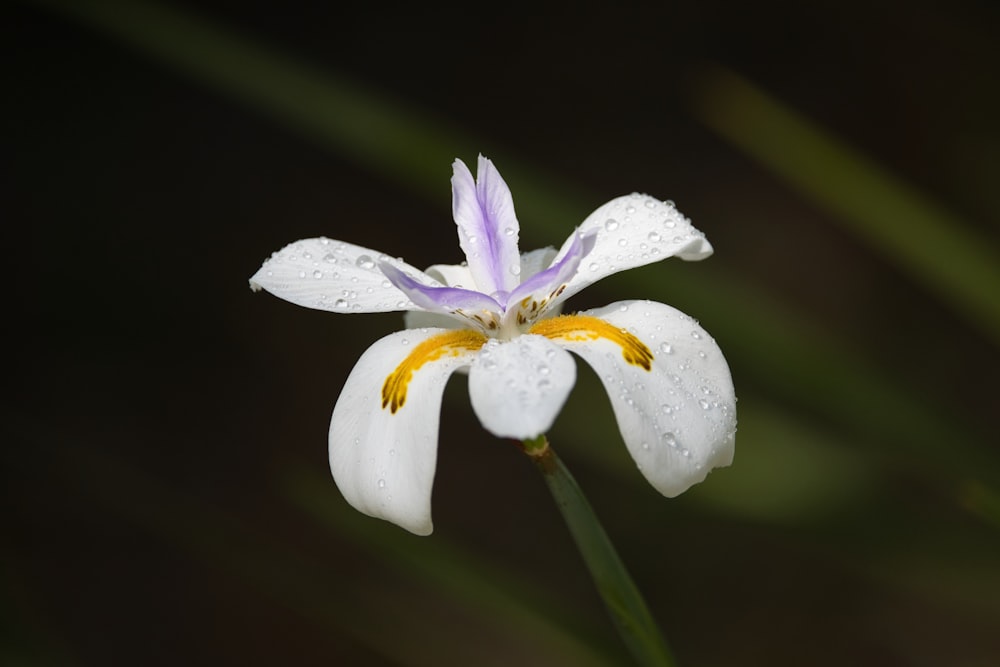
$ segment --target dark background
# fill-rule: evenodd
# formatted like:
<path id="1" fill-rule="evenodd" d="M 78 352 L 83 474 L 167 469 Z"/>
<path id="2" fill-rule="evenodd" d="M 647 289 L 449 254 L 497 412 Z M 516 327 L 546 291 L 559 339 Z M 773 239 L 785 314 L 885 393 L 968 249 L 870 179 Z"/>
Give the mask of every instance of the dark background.
<path id="1" fill-rule="evenodd" d="M 414 175 L 326 143 L 312 131 L 80 18 L 115 3 L 22 3 L 4 8 L 4 178 L 7 386 L 3 407 L 2 661 L 31 665 L 317 664 L 586 664 L 628 664 L 544 486 L 517 450 L 483 432 L 470 410 L 461 378 L 446 393 L 434 503 L 435 535 L 424 539 L 348 510 L 326 471 L 326 431 L 332 406 L 352 365 L 370 343 L 401 325 L 398 314 L 338 317 L 250 293 L 246 281 L 269 253 L 298 238 L 326 235 L 402 256 L 416 266 L 461 260 L 450 218 L 449 158 Z M 517 193 L 555 182 L 577 197 L 566 206 L 582 215 L 610 198 L 636 190 L 675 200 L 717 248 L 705 266 L 665 263 L 588 289 L 579 306 L 647 296 L 670 301 L 701 320 L 730 358 L 742 409 L 736 463 L 677 500 L 662 499 L 630 468 L 596 381 L 585 372 L 552 437 L 605 521 L 683 665 L 988 665 L 1000 656 L 996 422 L 998 362 L 994 340 L 908 271 L 860 238 L 833 213 L 714 132 L 697 113 L 697 90 L 714 66 L 735 72 L 948 209 L 996 251 L 1000 213 L 997 63 L 1000 14 L 992 3 L 659 3 L 620 8 L 565 4 L 432 6 L 305 3 L 180 2 L 164 5 L 364 90 L 393 112 L 433 122 L 462 144 L 456 157 L 490 156 L 509 180 L 523 229 L 537 223 L 539 244 L 558 244 L 582 218 L 546 219 Z M 794 339 L 823 362 L 788 372 L 780 345 L 748 344 L 741 329 L 776 304 L 806 328 Z M 824 368 L 857 363 L 909 399 L 903 404 L 855 402 L 873 390 L 866 375 L 845 388 L 828 385 Z M 885 413 L 918 431 L 924 416 L 948 427 L 928 440 L 882 429 Z M 695 289 L 711 277 L 719 298 Z"/>

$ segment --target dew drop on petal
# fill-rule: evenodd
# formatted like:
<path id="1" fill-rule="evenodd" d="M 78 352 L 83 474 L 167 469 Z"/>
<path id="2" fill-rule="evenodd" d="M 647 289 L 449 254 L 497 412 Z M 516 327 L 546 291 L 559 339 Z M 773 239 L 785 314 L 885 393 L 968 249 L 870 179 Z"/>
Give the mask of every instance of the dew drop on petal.
<path id="1" fill-rule="evenodd" d="M 618 240 L 618 245 L 622 247 L 626 246 L 628 244 L 628 240 L 623 237 Z"/>
<path id="2" fill-rule="evenodd" d="M 630 215 L 635 213 L 635 207 L 631 205 L 630 205 L 626 207 L 625 212 Z"/>
<path id="3" fill-rule="evenodd" d="M 652 242 L 658 242 L 662 239 L 661 238 L 660 234 L 655 231 L 651 231 L 648 235 L 648 239 Z"/>
<path id="4" fill-rule="evenodd" d="M 596 272 L 600 267 L 600 265 L 596 262 L 591 262 L 589 266 L 589 270 L 593 272 Z"/>
<path id="5" fill-rule="evenodd" d="M 512 264 L 509 269 L 509 270 L 512 275 L 516 276 L 520 275 L 521 271 L 521 267 L 520 264 Z"/>
<path id="6" fill-rule="evenodd" d="M 402 338 L 400 342 L 404 346 L 409 344 L 409 340 L 405 338 Z"/>
<path id="7" fill-rule="evenodd" d="M 316 279 L 321 279 L 323 275 L 322 271 L 316 269 L 313 273 L 313 277 Z"/>
<path id="8" fill-rule="evenodd" d="M 323 262 L 324 261 L 328 263 L 335 264 L 337 260 L 336 256 L 332 253 L 326 253 L 323 258 Z"/>
<path id="9" fill-rule="evenodd" d="M 677 448 L 677 443 L 676 438 L 673 432 L 667 432 L 663 434 L 662 438 L 665 444 L 666 444 L 672 448 Z"/>
<path id="10" fill-rule="evenodd" d="M 604 225 L 606 230 L 611 231 L 616 230 L 619 226 L 618 220 L 612 219 L 607 219 Z"/>
<path id="11" fill-rule="evenodd" d="M 705 410 L 709 410 L 711 407 L 711 405 L 707 400 L 703 399 L 699 399 L 698 403 L 701 408 Z"/>
<path id="12" fill-rule="evenodd" d="M 299 271 L 298 276 L 300 279 L 304 279 L 306 276 L 306 275 L 305 271 Z"/>
<path id="13" fill-rule="evenodd" d="M 504 234 L 509 237 L 514 235 L 515 231 L 512 227 L 506 227 L 504 230 Z"/>
<path id="14" fill-rule="evenodd" d="M 659 349 L 661 353 L 666 354 L 672 354 L 673 350 L 671 344 L 664 342 L 659 345 Z"/>
<path id="15" fill-rule="evenodd" d="M 375 268 L 375 262 L 370 256 L 366 255 L 360 255 L 356 260 L 356 264 L 358 267 L 366 270 L 370 270 Z"/>
<path id="16" fill-rule="evenodd" d="M 341 298 L 339 300 L 338 298 L 334 304 L 335 308 L 344 308 L 348 307 L 348 303 L 345 299 Z"/>
<path id="17" fill-rule="evenodd" d="M 379 479 L 377 485 L 378 483 L 378 487 L 380 490 L 384 490 L 386 486 L 386 481 L 383 479 Z"/>
<path id="18" fill-rule="evenodd" d="M 690 336 L 694 339 L 700 339 L 702 338 L 701 334 L 697 331 L 692 331 Z"/>

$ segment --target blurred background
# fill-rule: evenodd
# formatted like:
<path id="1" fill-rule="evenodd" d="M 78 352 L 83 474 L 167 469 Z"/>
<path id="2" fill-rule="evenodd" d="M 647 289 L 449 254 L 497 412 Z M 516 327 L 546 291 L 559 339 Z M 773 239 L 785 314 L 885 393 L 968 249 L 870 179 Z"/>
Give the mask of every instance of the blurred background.
<path id="1" fill-rule="evenodd" d="M 247 280 L 270 253 L 298 238 L 326 235 L 400 256 L 417 266 L 461 261 L 450 211 L 450 162 L 488 154 L 511 186 L 526 249 L 559 244 L 587 213 L 611 198 L 637 190 L 674 201 L 712 241 L 717 253 L 701 264 L 672 260 L 608 278 L 570 302 L 579 309 L 628 298 L 660 299 L 701 320 L 727 354 L 740 398 L 736 461 L 678 499 L 664 499 L 643 481 L 625 451 L 600 384 L 586 367 L 550 438 L 591 499 L 683 665 L 995 665 L 1000 658 L 1000 453 L 996 434 L 1000 332 L 1000 132 L 1000 9 L 988 2 L 795 3 L 667 2 L 620 8 L 540 3 L 435 8 L 419 3 L 102 2 L 45 0 L 4 7 L 4 187 L 7 367 L 3 415 L 0 663 L 14 665 L 629 665 L 541 478 L 517 449 L 483 431 L 470 410 L 464 377 L 454 377 L 445 394 L 434 500 L 435 535 L 423 539 L 349 509 L 329 477 L 325 440 L 330 413 L 350 368 L 372 341 L 402 326 L 399 314 L 345 317 L 303 309 L 248 289 Z"/>

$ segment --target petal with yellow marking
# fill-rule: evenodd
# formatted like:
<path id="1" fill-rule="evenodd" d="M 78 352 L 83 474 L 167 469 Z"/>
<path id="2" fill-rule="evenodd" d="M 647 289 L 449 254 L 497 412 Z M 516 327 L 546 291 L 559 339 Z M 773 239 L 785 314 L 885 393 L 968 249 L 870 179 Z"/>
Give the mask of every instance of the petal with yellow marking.
<path id="1" fill-rule="evenodd" d="M 610 398 L 618 426 L 630 454 L 647 480 L 665 496 L 675 496 L 704 479 L 712 468 L 729 465 L 733 459 L 736 424 L 736 398 L 728 366 L 713 338 L 689 316 L 667 305 L 649 301 L 624 301 L 577 315 L 538 322 L 532 329 L 582 357 L 597 373 Z"/>
<path id="2" fill-rule="evenodd" d="M 468 365 L 486 338 L 473 332 L 438 329 L 400 331 L 385 337 L 375 343 L 361 356 L 344 385 L 331 419 L 329 439 L 330 466 L 336 483 L 349 503 L 363 513 L 390 521 L 416 534 L 425 535 L 431 532 L 431 492 L 436 466 L 436 456 L 442 393 L 450 375 L 461 367 Z"/>

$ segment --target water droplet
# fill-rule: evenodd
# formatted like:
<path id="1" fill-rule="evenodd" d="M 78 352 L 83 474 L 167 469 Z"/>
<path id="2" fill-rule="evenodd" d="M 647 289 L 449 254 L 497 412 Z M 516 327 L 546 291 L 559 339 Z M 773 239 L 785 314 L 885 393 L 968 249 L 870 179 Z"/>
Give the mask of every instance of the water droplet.
<path id="1" fill-rule="evenodd" d="M 471 235 L 467 238 L 469 242 L 474 244 L 475 243 L 479 240 L 478 239 L 475 235 Z"/>
<path id="2" fill-rule="evenodd" d="M 699 399 L 698 403 L 700 407 L 704 410 L 708 410 L 711 408 L 711 404 L 705 399 Z"/>
<path id="3" fill-rule="evenodd" d="M 339 300 L 338 298 L 334 304 L 335 308 L 344 308 L 348 307 L 348 303 L 345 299 L 341 298 Z"/>
<path id="4" fill-rule="evenodd" d="M 672 406 L 665 404 L 661 406 L 661 411 L 665 414 L 670 415 L 674 412 Z"/>
<path id="5" fill-rule="evenodd" d="M 337 261 L 337 259 L 333 253 L 326 253 L 323 258 L 323 262 L 324 261 L 328 263 L 335 264 Z"/>
<path id="6" fill-rule="evenodd" d="M 662 436 L 662 440 L 666 444 L 672 448 L 677 448 L 677 443 L 676 438 L 673 432 L 665 432 Z"/>
<path id="7" fill-rule="evenodd" d="M 521 271 L 521 267 L 520 264 L 514 264 L 510 266 L 509 270 L 512 275 L 516 276 L 520 275 Z"/>
<path id="8" fill-rule="evenodd" d="M 547 379 L 543 379 L 538 382 L 538 390 L 545 391 L 549 389 L 551 385 L 551 381 Z"/>
<path id="9" fill-rule="evenodd" d="M 377 485 L 378 483 L 378 487 L 380 490 L 384 490 L 386 486 L 386 481 L 383 479 L 379 479 Z"/>
<path id="10" fill-rule="evenodd" d="M 668 219 L 664 221 L 664 226 L 669 229 L 672 229 L 676 227 L 676 223 L 673 219 Z"/>
<path id="11" fill-rule="evenodd" d="M 685 448 L 681 450 L 681 454 L 686 458 L 690 458 L 691 454 L 690 450 L 689 450 Z"/>
<path id="12" fill-rule="evenodd" d="M 655 231 L 651 231 L 648 235 L 648 239 L 652 242 L 658 242 L 662 239 L 661 238 L 660 234 Z"/>
<path id="13" fill-rule="evenodd" d="M 306 275 L 305 271 L 301 271 L 297 274 L 300 279 L 304 279 L 306 276 Z"/>
<path id="14" fill-rule="evenodd" d="M 628 240 L 623 237 L 618 240 L 618 245 L 622 247 L 626 246 L 628 244 Z"/>
<path id="15" fill-rule="evenodd" d="M 360 255 L 356 260 L 356 264 L 358 267 L 366 270 L 370 270 L 375 268 L 375 262 L 370 256 L 366 255 Z"/>
<path id="16" fill-rule="evenodd" d="M 539 374 L 544 375 L 549 375 L 551 371 L 548 365 L 544 364 L 539 364 L 536 369 Z"/>
<path id="17" fill-rule="evenodd" d="M 630 215 L 635 213 L 635 207 L 631 205 L 628 205 L 625 210 L 626 214 Z"/>
<path id="18" fill-rule="evenodd" d="M 593 272 L 596 272 L 600 267 L 600 265 L 596 262 L 591 262 L 589 266 L 589 270 Z"/>
<path id="19" fill-rule="evenodd" d="M 313 273 L 313 277 L 316 279 L 321 279 L 323 275 L 322 271 L 316 269 Z"/>
<path id="20" fill-rule="evenodd" d="M 645 442 L 644 441 L 641 445 L 641 449 L 649 451 L 650 447 L 649 443 Z"/>
<path id="21" fill-rule="evenodd" d="M 692 338 L 697 340 L 702 338 L 701 334 L 697 331 L 693 331 L 692 330 L 691 335 Z"/>
<path id="22" fill-rule="evenodd" d="M 506 227 L 504 230 L 504 234 L 509 237 L 514 235 L 515 231 L 512 227 Z"/>
<path id="23" fill-rule="evenodd" d="M 307 252 L 303 252 L 303 258 L 308 260 L 312 258 L 312 254 L 310 252 L 306 251 Z"/>
<path id="24" fill-rule="evenodd" d="M 672 354 L 673 351 L 672 346 L 668 343 L 664 342 L 659 345 L 659 349 L 661 353 L 666 354 Z"/>
<path id="25" fill-rule="evenodd" d="M 611 231 L 616 230 L 619 226 L 618 220 L 612 219 L 607 219 L 604 225 L 606 230 Z"/>
<path id="26" fill-rule="evenodd" d="M 404 346 L 409 344 L 409 340 L 406 338 L 402 338 L 400 342 Z"/>
<path id="27" fill-rule="evenodd" d="M 699 351 L 698 354 L 699 357 L 706 360 L 707 356 L 706 352 L 702 351 Z"/>

